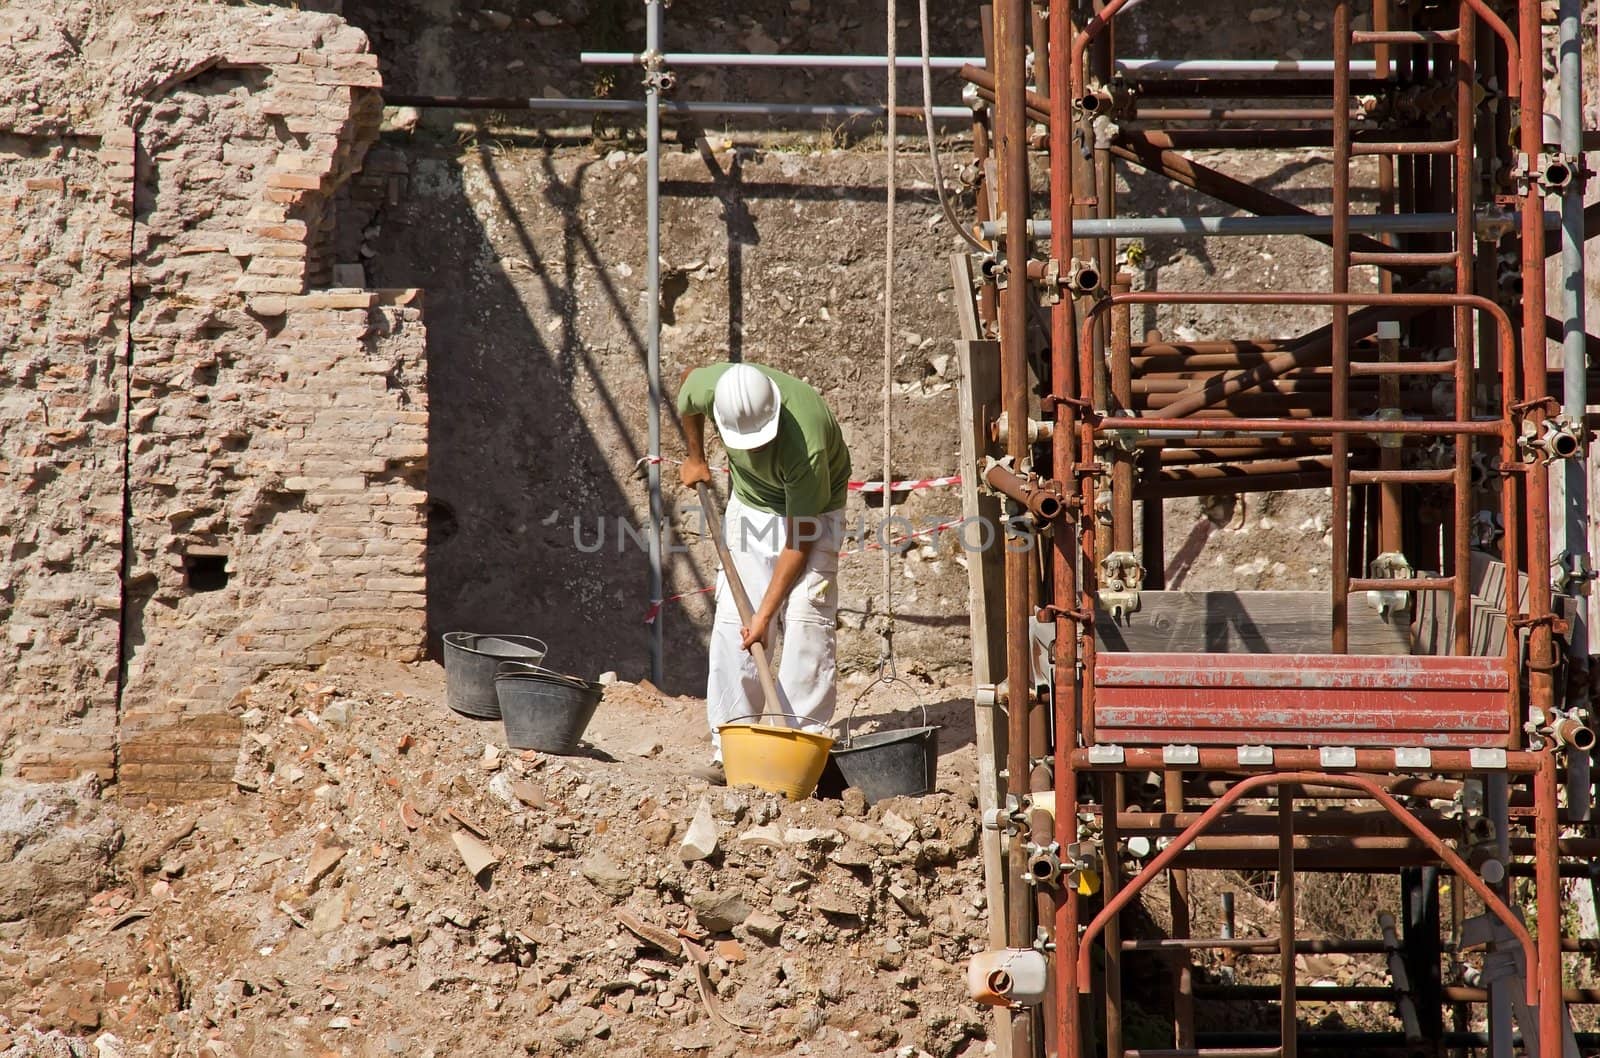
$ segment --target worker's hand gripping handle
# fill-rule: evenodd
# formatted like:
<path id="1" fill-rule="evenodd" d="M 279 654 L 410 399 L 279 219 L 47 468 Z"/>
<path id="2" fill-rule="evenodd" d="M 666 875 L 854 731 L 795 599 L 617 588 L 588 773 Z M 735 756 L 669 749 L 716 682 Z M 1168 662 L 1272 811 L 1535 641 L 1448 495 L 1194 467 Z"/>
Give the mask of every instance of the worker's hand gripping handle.
<path id="1" fill-rule="evenodd" d="M 753 620 L 753 608 L 740 579 L 723 535 L 721 520 L 713 497 L 706 483 L 696 483 L 696 489 L 708 528 L 714 541 L 742 624 L 747 628 Z M 749 648 L 757 667 L 765 699 L 763 710 L 779 708 L 781 703 L 764 644 L 756 642 Z"/>

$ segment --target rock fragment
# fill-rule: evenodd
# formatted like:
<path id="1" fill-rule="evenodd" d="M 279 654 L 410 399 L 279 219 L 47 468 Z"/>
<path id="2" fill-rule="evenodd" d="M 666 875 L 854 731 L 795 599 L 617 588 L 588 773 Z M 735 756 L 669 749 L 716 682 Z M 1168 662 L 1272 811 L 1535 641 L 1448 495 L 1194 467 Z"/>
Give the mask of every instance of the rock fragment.
<path id="1" fill-rule="evenodd" d="M 595 851 L 585 858 L 580 865 L 580 873 L 587 879 L 601 892 L 615 898 L 625 898 L 633 892 L 634 884 L 631 874 L 604 851 Z"/>
<path id="2" fill-rule="evenodd" d="M 779 939 L 783 926 L 783 921 L 774 915 L 759 911 L 751 913 L 745 920 L 743 926 L 751 935 L 768 944 L 775 944 Z"/>
<path id="3" fill-rule="evenodd" d="M 881 828 L 893 839 L 897 846 L 904 847 L 907 843 L 916 833 L 916 828 L 913 824 L 891 811 L 885 811 L 880 820 Z"/>
<path id="4" fill-rule="evenodd" d="M 725 890 L 713 891 L 696 892 L 689 898 L 689 904 L 701 926 L 714 933 L 726 932 L 745 921 L 752 912 L 739 893 Z"/>
<path id="5" fill-rule="evenodd" d="M 307 866 L 302 882 L 308 892 L 314 892 L 319 884 L 339 863 L 347 851 L 339 846 L 321 846 L 314 851 Z"/>
<path id="6" fill-rule="evenodd" d="M 717 828 L 708 803 L 702 798 L 679 848 L 680 858 L 685 862 L 695 862 L 707 859 L 715 853 L 718 847 Z"/>

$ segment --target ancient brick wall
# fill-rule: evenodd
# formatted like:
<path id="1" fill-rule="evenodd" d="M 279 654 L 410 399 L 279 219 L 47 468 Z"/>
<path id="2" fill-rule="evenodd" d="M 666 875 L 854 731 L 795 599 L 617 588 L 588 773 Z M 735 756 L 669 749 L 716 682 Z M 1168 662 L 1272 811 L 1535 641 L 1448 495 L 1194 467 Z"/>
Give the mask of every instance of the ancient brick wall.
<path id="1" fill-rule="evenodd" d="M 0 511 L 0 746 L 25 745 L 12 762 L 28 775 L 64 779 L 90 768 L 109 778 L 113 764 L 119 633 L 126 377 L 125 338 L 128 307 L 133 137 L 122 129 L 105 136 L 0 137 Z"/>
<path id="2" fill-rule="evenodd" d="M 2 114 L 24 133 L 0 141 L 0 202 L 14 205 L 0 269 L 0 593 L 0 664 L 0 768 L 34 778 L 65 777 L 92 765 L 134 797 L 187 797 L 226 790 L 238 749 L 239 694 L 269 669 L 318 665 L 332 650 L 409 660 L 422 653 L 427 419 L 423 331 L 418 293 L 329 286 L 357 274 L 336 260 L 333 198 L 359 169 L 381 115 L 376 64 L 363 35 L 332 16 L 196 4 L 153 27 L 149 55 L 127 45 L 127 26 L 77 26 L 76 32 L 115 35 L 115 68 L 84 74 L 45 28 L 25 25 L 40 54 L 22 49 L 0 72 L 29 80 L 12 97 L 36 102 Z M 90 106 L 112 130 L 98 138 L 75 131 L 82 104 L 59 106 L 38 71 L 55 62 L 61 91 L 76 79 L 108 93 Z"/>

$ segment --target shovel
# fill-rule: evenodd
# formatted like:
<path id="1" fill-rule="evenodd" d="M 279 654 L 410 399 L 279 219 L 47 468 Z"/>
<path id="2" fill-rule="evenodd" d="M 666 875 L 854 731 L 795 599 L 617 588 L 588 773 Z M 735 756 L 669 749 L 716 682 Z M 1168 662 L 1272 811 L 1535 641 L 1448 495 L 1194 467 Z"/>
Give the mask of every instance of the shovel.
<path id="1" fill-rule="evenodd" d="M 721 520 L 708 487 L 704 482 L 696 483 L 697 494 L 715 544 L 742 624 L 747 628 L 753 620 L 753 610 L 723 536 Z M 763 710 L 778 707 L 781 701 L 771 669 L 765 645 L 758 641 L 749 648 L 757 667 L 765 699 Z"/>

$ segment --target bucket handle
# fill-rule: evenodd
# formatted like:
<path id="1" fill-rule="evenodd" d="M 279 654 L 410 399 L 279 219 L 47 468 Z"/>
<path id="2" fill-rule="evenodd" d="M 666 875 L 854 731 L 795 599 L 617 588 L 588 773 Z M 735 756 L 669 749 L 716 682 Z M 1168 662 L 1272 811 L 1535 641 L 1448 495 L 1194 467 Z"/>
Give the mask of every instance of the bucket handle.
<path id="1" fill-rule="evenodd" d="M 852 744 L 852 734 L 850 728 L 850 723 L 863 697 L 873 688 L 878 685 L 901 684 L 910 690 L 922 716 L 922 727 L 928 727 L 927 710 L 923 697 L 914 684 L 885 667 L 880 667 L 878 675 L 858 692 L 853 699 L 849 710 L 841 724 L 843 731 L 843 748 L 849 749 Z"/>
<path id="2" fill-rule="evenodd" d="M 792 729 L 804 732 L 808 725 L 819 729 L 818 733 L 826 734 L 828 727 L 818 721 L 809 719 L 789 716 L 785 714 L 779 714 L 776 718 L 786 721 L 793 720 L 797 722 L 798 726 L 790 725 Z M 742 720 L 753 719 L 759 721 L 766 719 L 769 714 L 765 712 L 744 714 L 730 718 L 718 727 L 735 724 Z"/>
<path id="3" fill-rule="evenodd" d="M 556 671 L 534 663 L 505 658 L 497 664 L 495 676 L 525 674 L 534 674 L 585 689 L 596 686 L 580 677 Z"/>
<path id="4" fill-rule="evenodd" d="M 499 639 L 508 641 L 523 640 L 537 644 L 542 652 L 539 656 L 541 661 L 549 655 L 548 645 L 538 637 L 513 633 L 475 633 L 458 631 L 445 634 L 444 641 L 454 648 L 468 653 L 500 660 L 518 660 L 514 658 L 503 658 L 477 648 L 477 642 L 483 639 Z M 471 643 L 462 642 L 461 637 L 470 637 Z"/>

